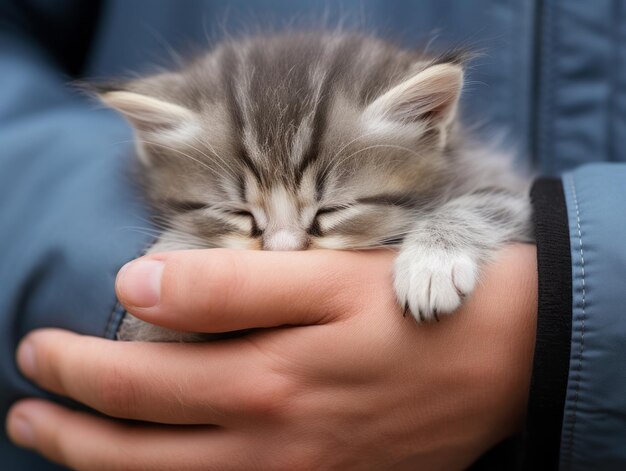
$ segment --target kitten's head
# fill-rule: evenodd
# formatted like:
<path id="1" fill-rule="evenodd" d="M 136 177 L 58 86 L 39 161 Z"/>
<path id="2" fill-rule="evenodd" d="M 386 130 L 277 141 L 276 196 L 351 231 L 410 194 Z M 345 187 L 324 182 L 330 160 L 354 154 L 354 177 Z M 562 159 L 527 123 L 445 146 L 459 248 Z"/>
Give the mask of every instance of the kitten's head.
<path id="1" fill-rule="evenodd" d="M 366 248 L 399 243 L 420 209 L 438 196 L 450 165 L 449 147 L 464 73 L 459 62 L 452 58 L 429 59 L 417 53 L 403 51 L 381 41 L 355 35 L 299 34 L 261 38 L 225 43 L 180 71 L 165 73 L 124 84 L 101 93 L 101 100 L 123 114 L 134 127 L 138 152 L 148 194 L 160 213 L 174 247 L 231 247 L 294 250 L 309 248 Z"/>

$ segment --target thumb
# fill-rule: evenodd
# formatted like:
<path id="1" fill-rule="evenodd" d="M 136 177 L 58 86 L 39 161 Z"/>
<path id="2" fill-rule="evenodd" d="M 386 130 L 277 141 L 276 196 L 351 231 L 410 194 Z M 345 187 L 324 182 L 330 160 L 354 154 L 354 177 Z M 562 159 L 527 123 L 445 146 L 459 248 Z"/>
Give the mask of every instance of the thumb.
<path id="1" fill-rule="evenodd" d="M 118 274 L 116 288 L 119 299 L 129 312 L 145 321 L 173 329 L 198 332 L 222 332 L 249 328 L 317 324 L 328 322 L 351 312 L 355 297 L 373 283 L 391 283 L 391 253 L 365 254 L 331 251 L 276 252 L 209 249 L 171 252 L 142 257 L 125 265 Z"/>

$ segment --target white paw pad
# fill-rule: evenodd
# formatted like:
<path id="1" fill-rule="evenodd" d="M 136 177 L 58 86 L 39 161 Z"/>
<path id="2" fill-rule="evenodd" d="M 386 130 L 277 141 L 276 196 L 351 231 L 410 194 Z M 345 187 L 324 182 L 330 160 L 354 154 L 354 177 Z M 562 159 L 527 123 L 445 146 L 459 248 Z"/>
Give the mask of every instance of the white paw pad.
<path id="1" fill-rule="evenodd" d="M 401 250 L 395 264 L 395 277 L 394 281 L 396 293 L 401 306 L 410 311 L 418 322 L 437 320 L 440 314 L 449 314 L 459 307 L 464 297 L 474 289 L 478 274 L 478 268 L 476 262 L 468 254 L 451 252 L 436 249 L 416 248 Z"/>

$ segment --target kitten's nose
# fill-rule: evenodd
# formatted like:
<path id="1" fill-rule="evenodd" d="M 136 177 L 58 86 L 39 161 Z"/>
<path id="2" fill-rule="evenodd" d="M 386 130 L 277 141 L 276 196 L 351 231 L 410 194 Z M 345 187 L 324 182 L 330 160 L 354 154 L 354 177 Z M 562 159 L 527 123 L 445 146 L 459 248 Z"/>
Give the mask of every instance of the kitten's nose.
<path id="1" fill-rule="evenodd" d="M 271 251 L 280 251 L 303 250 L 307 245 L 306 236 L 301 235 L 294 231 L 286 229 L 281 229 L 273 233 L 267 234 L 263 241 L 263 249 Z"/>

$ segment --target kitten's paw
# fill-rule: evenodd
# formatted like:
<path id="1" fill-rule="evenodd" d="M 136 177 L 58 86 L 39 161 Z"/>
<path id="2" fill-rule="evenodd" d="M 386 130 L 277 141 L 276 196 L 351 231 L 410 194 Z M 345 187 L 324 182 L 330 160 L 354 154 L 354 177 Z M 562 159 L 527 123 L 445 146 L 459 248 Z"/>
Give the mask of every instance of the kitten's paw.
<path id="1" fill-rule="evenodd" d="M 476 283 L 479 268 L 473 258 L 463 253 L 446 252 L 442 250 L 417 247 L 403 249 L 396 260 L 394 283 L 397 297 L 401 306 L 410 311 L 418 322 L 437 320 L 440 314 L 448 314 L 459 307 L 464 297 L 472 291 Z"/>

